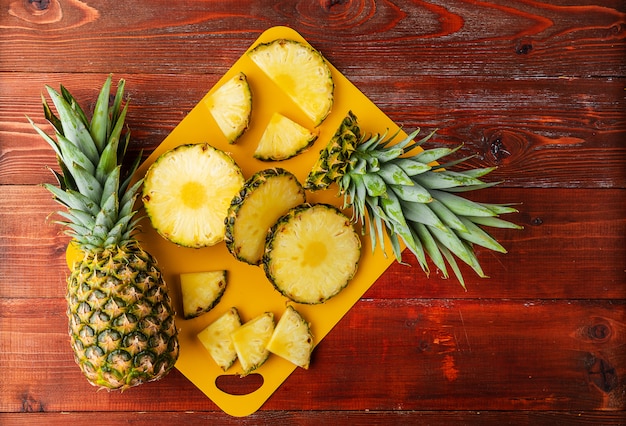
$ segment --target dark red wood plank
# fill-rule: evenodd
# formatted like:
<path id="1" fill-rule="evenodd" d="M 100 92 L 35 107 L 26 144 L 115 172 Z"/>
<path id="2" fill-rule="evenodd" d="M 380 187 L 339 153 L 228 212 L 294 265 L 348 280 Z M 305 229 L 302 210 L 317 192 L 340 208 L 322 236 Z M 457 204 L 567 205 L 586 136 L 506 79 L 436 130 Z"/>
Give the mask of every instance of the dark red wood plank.
<path id="1" fill-rule="evenodd" d="M 434 75 L 587 76 L 622 76 L 625 70 L 623 59 L 625 11 L 624 5 L 618 1 L 605 2 L 601 5 L 523 1 L 503 3 L 453 1 L 442 5 L 401 0 L 372 2 L 356 1 L 258 1 L 183 2 L 177 7 L 167 0 L 111 3 L 101 0 L 87 3 L 76 0 L 64 2 L 61 8 L 55 0 L 48 2 L 10 2 L 0 22 L 0 70 L 33 72 L 137 72 L 194 74 L 211 68 L 222 73 L 230 66 L 224 58 L 236 56 L 270 26 L 287 25 L 299 31 L 341 68 L 356 67 L 355 73 L 374 76 L 387 75 Z M 49 4 L 47 14 L 39 10 L 41 4 Z M 593 60 L 580 60 L 593 56 Z"/>
<path id="2" fill-rule="evenodd" d="M 469 166 L 499 166 L 492 176 L 492 180 L 503 180 L 505 186 L 529 187 L 626 188 L 626 147 L 623 142 L 626 135 L 624 84 L 622 80 L 603 80 L 471 78 L 394 78 L 392 83 L 387 79 L 369 77 L 354 79 L 354 83 L 399 125 L 408 130 L 422 128 L 424 133 L 439 129 L 430 146 L 464 144 L 458 156 L 476 155 Z M 105 76 L 89 74 L 17 74 L 3 74 L 0 80 L 0 92 L 5 94 L 3 108 L 8 112 L 0 117 L 0 184 L 37 184 L 54 179 L 44 167 L 56 165 L 52 150 L 34 131 L 26 119 L 27 115 L 40 125 L 45 125 L 40 98 L 46 84 L 56 87 L 64 83 L 83 105 L 93 105 Z M 144 149 L 148 152 L 156 147 L 215 83 L 221 75 L 204 75 L 193 79 L 186 75 L 123 75 L 114 76 L 127 78 L 127 91 L 131 101 L 128 118 L 133 137 L 132 150 Z M 351 69 L 343 72 L 351 79 Z"/>
<path id="3" fill-rule="evenodd" d="M 626 366 L 623 350 L 626 339 L 626 305 L 624 301 L 531 301 L 427 299 L 361 300 L 316 348 L 309 371 L 297 369 L 265 404 L 262 410 L 348 410 L 370 411 L 409 410 L 521 410 L 525 411 L 562 410 L 622 410 L 626 407 L 624 377 Z M 60 299 L 0 299 L 0 372 L 4 380 L 0 392 L 0 412 L 41 411 L 49 412 L 98 411 L 180 411 L 215 410 L 214 404 L 176 371 L 162 380 L 120 393 L 98 392 L 84 380 L 75 364 L 67 340 L 64 300 Z"/>
<path id="4" fill-rule="evenodd" d="M 381 298 L 437 298 L 596 299 L 625 299 L 624 273 L 626 266 L 626 218 L 623 207 L 626 203 L 626 190 L 545 189 L 491 188 L 473 197 L 478 200 L 498 203 L 519 202 L 520 213 L 511 215 L 510 220 L 524 226 L 524 230 L 496 230 L 492 232 L 508 251 L 507 255 L 476 248 L 483 270 L 491 277 L 483 280 L 468 268 L 462 268 L 468 291 L 463 289 L 455 279 L 443 279 L 433 270 L 428 279 L 410 253 L 404 252 L 404 259 L 410 266 L 394 263 L 370 290 L 366 297 Z M 64 295 L 67 270 L 64 258 L 68 238 L 60 234 L 61 229 L 53 223 L 54 217 L 47 219 L 58 207 L 42 187 L 24 186 L 0 186 L 0 258 L 9 260 L 0 263 L 0 297 L 54 298 Z"/>

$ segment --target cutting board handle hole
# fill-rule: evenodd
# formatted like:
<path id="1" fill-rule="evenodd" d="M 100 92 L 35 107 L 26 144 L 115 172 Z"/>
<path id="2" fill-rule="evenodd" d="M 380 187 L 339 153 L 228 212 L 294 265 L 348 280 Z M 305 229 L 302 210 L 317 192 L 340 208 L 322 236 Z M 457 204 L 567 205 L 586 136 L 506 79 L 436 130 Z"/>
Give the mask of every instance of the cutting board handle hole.
<path id="1" fill-rule="evenodd" d="M 216 387 L 221 390 L 221 391 L 231 395 L 246 395 L 252 393 L 260 388 L 264 382 L 263 376 L 257 373 L 253 373 L 243 377 L 236 375 L 221 375 L 216 378 L 215 383 Z"/>

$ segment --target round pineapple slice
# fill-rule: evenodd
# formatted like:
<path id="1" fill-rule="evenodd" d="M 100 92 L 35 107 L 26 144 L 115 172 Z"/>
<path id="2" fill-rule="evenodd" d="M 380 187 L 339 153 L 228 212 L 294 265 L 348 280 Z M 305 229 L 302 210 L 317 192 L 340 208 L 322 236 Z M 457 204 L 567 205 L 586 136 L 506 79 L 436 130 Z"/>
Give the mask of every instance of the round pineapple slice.
<path id="1" fill-rule="evenodd" d="M 272 353 L 279 356 L 304 369 L 308 369 L 313 348 L 313 338 L 309 324 L 296 309 L 289 305 L 276 325 L 274 332 L 266 348 Z"/>
<path id="2" fill-rule="evenodd" d="M 333 104 L 333 98 L 334 84 L 330 68 L 320 52 L 305 44 L 294 40 L 284 39 L 279 39 L 266 43 L 262 43 L 248 52 L 249 56 L 256 65 L 282 90 L 286 93 L 289 97 L 313 122 L 315 126 L 320 125 L 330 112 Z"/>
<path id="3" fill-rule="evenodd" d="M 267 360 L 269 353 L 267 349 L 267 345 L 273 333 L 275 327 L 273 313 L 269 312 L 265 312 L 244 324 L 231 333 L 232 342 L 243 370 L 240 376 L 245 376 L 258 368 Z"/>
<path id="4" fill-rule="evenodd" d="M 211 357 L 222 370 L 225 371 L 232 366 L 237 359 L 237 355 L 232 341 L 231 334 L 241 326 L 241 320 L 237 309 L 232 307 L 201 331 L 197 336 L 201 343 L 207 350 Z"/>
<path id="5" fill-rule="evenodd" d="M 246 131 L 249 125 L 252 109 L 252 93 L 246 76 L 242 71 L 227 81 L 210 95 L 205 101 L 210 112 L 217 124 L 229 143 L 235 143 L 240 136 Z"/>
<path id="6" fill-rule="evenodd" d="M 279 161 L 288 159 L 297 155 L 311 146 L 318 137 L 317 133 L 313 132 L 297 123 L 285 116 L 279 113 L 274 113 L 261 138 L 253 155 L 254 157 L 263 161 Z"/>
<path id="7" fill-rule="evenodd" d="M 278 291 L 296 303 L 313 304 L 323 303 L 340 292 L 353 277 L 356 272 L 360 256 L 361 242 L 350 221 L 340 210 L 333 206 L 325 204 L 304 204 L 294 208 L 278 220 L 268 234 L 263 261 L 266 276 Z"/>
<path id="8" fill-rule="evenodd" d="M 142 200 L 153 227 L 166 239 L 181 246 L 196 248 L 211 246 L 223 240 L 225 233 L 225 220 L 231 200 L 241 189 L 244 183 L 244 179 L 241 169 L 228 154 L 206 143 L 180 145 L 161 155 L 151 166 L 145 175 Z"/>
<path id="9" fill-rule="evenodd" d="M 305 202 L 305 193 L 302 186 L 294 175 L 288 171 L 280 168 L 261 170 L 247 180 L 239 194 L 233 198 L 229 208 L 226 222 L 225 241 L 229 252 L 241 261 L 255 265 L 260 263 L 263 255 L 267 233 L 271 227 L 278 219 L 292 208 Z"/>

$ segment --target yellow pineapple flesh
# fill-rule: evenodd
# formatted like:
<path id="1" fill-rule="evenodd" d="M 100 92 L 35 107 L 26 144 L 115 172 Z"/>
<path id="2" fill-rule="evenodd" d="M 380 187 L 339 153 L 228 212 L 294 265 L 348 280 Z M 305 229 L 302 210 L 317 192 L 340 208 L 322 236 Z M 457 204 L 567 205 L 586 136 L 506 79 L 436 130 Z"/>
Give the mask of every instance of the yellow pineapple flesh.
<path id="1" fill-rule="evenodd" d="M 206 143 L 180 145 L 164 153 L 151 165 L 145 176 L 142 201 L 152 224 L 158 233 L 171 242 L 186 247 L 198 248 L 215 245 L 223 240 L 225 232 L 224 222 L 231 200 L 241 189 L 244 183 L 242 171 L 228 154 Z"/>
<path id="2" fill-rule="evenodd" d="M 309 324 L 296 309 L 289 304 L 277 323 L 271 338 L 266 348 L 272 353 L 279 356 L 304 369 L 308 369 L 314 344 Z"/>
<path id="3" fill-rule="evenodd" d="M 248 53 L 253 62 L 282 90 L 289 96 L 292 100 L 312 121 L 315 127 L 321 124 L 331 111 L 333 103 L 334 85 L 330 68 L 320 52 L 305 44 L 294 40 L 284 39 L 279 39 L 266 43 L 259 44 Z"/>
<path id="4" fill-rule="evenodd" d="M 360 256 L 361 242 L 349 219 L 334 206 L 323 204 L 305 204 L 293 208 L 272 227 L 268 235 L 263 260 L 264 269 L 267 277 L 278 291 L 295 302 L 309 304 L 323 303 L 340 292 L 348 283 L 356 273 Z"/>
<path id="5" fill-rule="evenodd" d="M 205 101 L 210 112 L 217 124 L 229 143 L 235 143 L 239 138 L 247 129 L 249 125 L 252 111 L 252 93 L 246 75 L 240 72 L 228 80 L 207 97 Z"/>
<path id="6" fill-rule="evenodd" d="M 225 240 L 229 251 L 238 259 L 250 264 L 259 264 L 263 256 L 267 232 L 276 221 L 290 209 L 305 202 L 305 191 L 294 175 L 286 170 L 280 168 L 261 170 L 247 180 L 239 194 L 234 197 L 229 208 L 226 224 L 226 233 Z"/>
<path id="7" fill-rule="evenodd" d="M 197 317 L 211 310 L 219 301 L 225 292 L 227 285 L 227 273 L 224 269 L 223 270 L 208 271 L 184 273 L 180 274 L 180 283 L 184 318 L 189 319 Z"/>
<path id="8" fill-rule="evenodd" d="M 219 367 L 224 371 L 228 370 L 237 360 L 237 353 L 232 341 L 231 334 L 241 326 L 241 320 L 237 309 L 232 307 L 201 331 L 197 336 L 202 344 Z"/>
<path id="9" fill-rule="evenodd" d="M 231 333 L 231 338 L 239 361 L 243 370 L 241 374 L 243 376 L 247 375 L 258 368 L 267 360 L 269 353 L 266 347 L 273 333 L 275 324 L 272 312 L 266 312 L 248 321 Z"/>
<path id="10" fill-rule="evenodd" d="M 253 154 L 255 158 L 265 161 L 279 161 L 288 159 L 297 155 L 305 150 L 314 143 L 317 138 L 317 133 L 312 131 L 283 115 L 279 113 L 274 113 L 271 118 Z"/>

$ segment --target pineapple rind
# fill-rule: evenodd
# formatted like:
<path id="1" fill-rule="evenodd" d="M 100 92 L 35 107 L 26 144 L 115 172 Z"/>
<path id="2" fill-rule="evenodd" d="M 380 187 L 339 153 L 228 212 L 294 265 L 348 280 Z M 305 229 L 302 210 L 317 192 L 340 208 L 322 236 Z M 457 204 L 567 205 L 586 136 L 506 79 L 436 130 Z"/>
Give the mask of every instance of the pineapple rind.
<path id="1" fill-rule="evenodd" d="M 184 319 L 190 319 L 195 318 L 211 310 L 220 300 L 224 294 L 227 286 L 227 270 L 217 270 L 215 271 L 207 271 L 186 273 L 180 274 L 180 282 Z"/>
<path id="2" fill-rule="evenodd" d="M 296 309 L 289 304 L 277 323 L 271 338 L 268 343 L 267 348 L 270 352 L 283 358 L 304 369 L 308 369 L 314 344 L 312 335 L 309 324 Z"/>
<path id="3" fill-rule="evenodd" d="M 261 262 L 264 251 L 267 233 L 273 224 L 292 207 L 304 203 L 306 198 L 303 187 L 292 173 L 284 169 L 274 168 L 259 171 L 247 180 L 239 194 L 232 199 L 226 222 L 225 241 L 229 252 L 239 260 L 250 264 L 257 265 Z"/>
<path id="4" fill-rule="evenodd" d="M 266 312 L 248 321 L 231 333 L 231 338 L 237 354 L 237 356 L 242 368 L 241 376 L 246 376 L 261 366 L 266 361 L 269 356 L 269 352 L 267 349 L 267 344 L 272 335 L 275 326 L 273 313 Z"/>
<path id="5" fill-rule="evenodd" d="M 334 84 L 330 68 L 321 53 L 309 46 L 294 40 L 286 39 L 279 39 L 266 43 L 262 43 L 251 50 L 248 54 L 255 64 L 287 94 L 292 100 L 313 122 L 314 126 L 321 124 L 331 111 L 333 104 Z"/>
<path id="6" fill-rule="evenodd" d="M 212 358 L 223 371 L 227 371 L 237 360 L 237 353 L 232 341 L 231 334 L 242 325 L 240 316 L 236 308 L 232 307 L 201 331 L 197 336 Z"/>
<path id="7" fill-rule="evenodd" d="M 73 269 L 68 279 L 67 297 L 70 339 L 77 363 L 87 378 L 93 385 L 109 389 L 124 389 L 161 378 L 173 367 L 178 357 L 179 349 L 173 309 L 167 288 L 152 256 L 132 242 L 122 246 L 100 251 L 87 251 L 84 257 Z"/>
<path id="8" fill-rule="evenodd" d="M 142 201 L 153 227 L 166 239 L 180 246 L 198 248 L 215 245 L 224 239 L 225 229 L 224 223 L 231 200 L 240 190 L 244 183 L 242 171 L 232 158 L 226 153 L 206 143 L 179 145 L 161 155 L 150 167 L 145 176 Z M 186 189 L 193 191 L 188 198 L 184 197 Z"/>
<path id="9" fill-rule="evenodd" d="M 249 127 L 252 110 L 252 93 L 246 76 L 242 71 L 227 81 L 210 95 L 206 100 L 207 107 L 217 124 L 229 143 L 235 143 L 239 138 Z"/>
<path id="10" fill-rule="evenodd" d="M 263 261 L 264 270 L 267 277 L 277 290 L 292 301 L 305 304 L 317 304 L 322 303 L 335 296 L 346 286 L 356 273 L 360 256 L 361 242 L 350 221 L 336 206 L 324 204 L 303 204 L 292 209 L 277 221 L 268 234 Z"/>
<path id="11" fill-rule="evenodd" d="M 293 157 L 301 153 L 311 146 L 317 138 L 318 134 L 312 131 L 279 113 L 274 113 L 260 139 L 253 156 L 258 159 L 264 161 L 282 161 Z"/>

